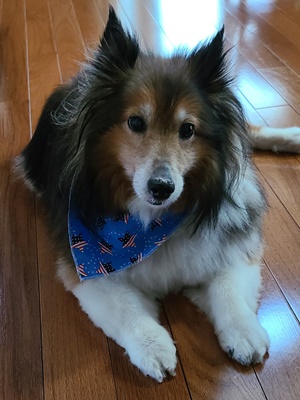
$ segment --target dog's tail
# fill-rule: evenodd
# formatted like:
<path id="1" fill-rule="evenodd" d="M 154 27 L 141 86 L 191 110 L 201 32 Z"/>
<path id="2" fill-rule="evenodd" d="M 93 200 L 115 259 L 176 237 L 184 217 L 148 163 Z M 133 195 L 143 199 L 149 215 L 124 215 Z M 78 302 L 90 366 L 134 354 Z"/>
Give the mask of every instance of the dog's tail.
<path id="1" fill-rule="evenodd" d="M 252 144 L 253 148 L 257 149 L 266 150 L 270 150 L 276 152 L 285 152 L 300 153 L 300 127 L 279 128 L 265 127 L 261 127 L 249 125 L 249 129 L 250 137 Z"/>

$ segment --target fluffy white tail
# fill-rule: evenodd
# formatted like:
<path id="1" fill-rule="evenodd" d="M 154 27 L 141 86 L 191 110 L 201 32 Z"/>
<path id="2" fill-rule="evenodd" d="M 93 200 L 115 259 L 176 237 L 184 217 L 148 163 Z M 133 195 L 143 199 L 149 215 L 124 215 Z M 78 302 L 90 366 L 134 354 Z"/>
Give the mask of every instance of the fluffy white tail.
<path id="1" fill-rule="evenodd" d="M 279 128 L 263 127 L 259 127 L 250 125 L 250 135 L 252 142 L 253 148 L 257 149 L 266 150 L 271 150 L 275 152 L 291 152 L 296 153 L 300 152 L 300 127 Z"/>

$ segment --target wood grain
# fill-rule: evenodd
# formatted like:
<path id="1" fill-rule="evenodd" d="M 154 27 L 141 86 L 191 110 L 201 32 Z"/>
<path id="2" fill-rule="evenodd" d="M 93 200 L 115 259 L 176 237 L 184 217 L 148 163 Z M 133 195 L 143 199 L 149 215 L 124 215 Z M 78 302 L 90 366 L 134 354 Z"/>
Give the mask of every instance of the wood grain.
<path id="1" fill-rule="evenodd" d="M 296 75 L 293 71 L 286 67 L 276 67 L 278 68 L 264 69 L 260 70 L 261 75 L 274 87 L 275 87 L 278 93 L 298 112 L 300 112 L 300 101 L 299 97 L 300 89 L 300 77 Z M 289 84 L 293 81 L 293 85 Z"/>
<path id="2" fill-rule="evenodd" d="M 61 72 L 63 82 L 67 81 L 70 77 L 78 72 L 80 68 L 78 63 L 84 61 L 85 57 L 85 47 L 74 9 L 71 0 L 49 0 L 54 41 L 57 51 Z"/>
<path id="3" fill-rule="evenodd" d="M 41 0 L 38 2 L 35 0 L 26 0 L 27 33 L 28 41 L 28 66 L 29 82 L 31 115 L 31 124 L 34 129 L 45 101 L 60 81 L 61 77 L 57 57 L 55 44 L 53 40 L 53 35 L 49 8 L 47 0 Z"/>
<path id="4" fill-rule="evenodd" d="M 286 105 L 287 103 L 284 98 L 280 95 L 276 86 L 272 85 L 265 79 L 264 80 L 265 75 L 262 76 L 243 56 L 240 56 L 236 62 L 239 74 L 236 80 L 239 90 L 250 103 L 255 108 L 262 108 Z M 273 68 L 269 70 L 273 70 Z"/>
<path id="5" fill-rule="evenodd" d="M 264 366 L 255 366 L 255 370 L 261 385 L 268 399 L 282 399 L 297 400 L 299 396 L 300 386 L 299 379 L 295 379 L 299 369 L 300 355 L 298 351 L 295 351 L 300 340 L 300 335 L 299 324 L 294 318 L 291 310 L 286 302 L 285 298 L 277 284 L 275 282 L 271 273 L 267 266 L 263 270 L 264 287 L 262 299 L 259 310 L 259 318 L 262 324 L 267 330 L 270 336 L 271 344 L 269 351 L 269 355 L 265 362 Z"/>
<path id="6" fill-rule="evenodd" d="M 285 13 L 290 19 L 294 21 L 299 25 L 300 25 L 300 6 L 299 2 L 291 0 L 279 0 L 277 3 L 277 7 Z"/>
<path id="7" fill-rule="evenodd" d="M 42 399 L 43 387 L 43 372 L 42 365 L 39 296 L 38 275 L 37 270 L 35 212 L 34 200 L 12 175 L 11 168 L 11 159 L 25 144 L 29 137 L 28 100 L 19 102 L 0 102 L 0 219 L 1 223 L 0 234 L 0 371 L 0 398 L 7 400 L 13 400 Z"/>
<path id="8" fill-rule="evenodd" d="M 26 47 L 25 34 L 26 36 L 24 13 L 24 3 L 18 0 L 12 0 L 10 1 L 4 1 L 2 5 L 1 27 L 0 36 L 0 58 L 1 74 L 0 97 L 0 101 L 20 101 L 28 99 L 27 84 L 26 57 Z M 12 72 L 12 69 L 19 65 L 20 69 L 17 74 Z"/>
<path id="9" fill-rule="evenodd" d="M 98 8 L 95 2 L 91 1 L 87 2 L 83 2 L 80 0 L 72 0 L 73 5 L 76 16 L 84 43 L 87 49 L 94 49 L 98 44 L 99 38 L 102 33 L 104 29 L 104 22 L 102 18 Z"/>
<path id="10" fill-rule="evenodd" d="M 279 198 L 280 192 L 275 186 L 265 185 L 267 195 L 270 206 L 270 211 L 265 223 L 265 238 L 266 242 L 265 251 L 265 259 L 280 287 L 297 317 L 300 321 L 300 293 L 299 289 L 300 281 L 300 276 L 299 272 L 300 264 L 299 254 L 300 244 L 300 232 L 299 227 L 288 213 L 284 212 L 286 199 L 282 198 L 282 203 Z M 261 156 L 257 163 L 258 167 L 264 176 L 265 165 L 270 161 L 268 156 Z M 298 169 L 299 169 L 298 163 L 295 163 Z"/>
<path id="11" fill-rule="evenodd" d="M 285 35 L 281 33 L 265 19 L 261 15 L 256 13 L 256 8 L 251 6 L 252 2 L 251 1 L 246 4 L 241 2 L 234 7 L 231 7 L 230 0 L 225 0 L 226 8 L 231 15 L 235 16 L 240 23 L 250 32 L 254 35 L 257 41 L 260 41 L 288 67 L 298 74 L 300 73 L 300 61 L 298 56 L 299 48 L 293 43 L 289 41 Z"/>
<path id="12" fill-rule="evenodd" d="M 1 224 L 0 231 L 0 369 L 0 398 L 9 400 L 20 399 L 25 400 L 29 398 L 42 399 L 43 391 L 43 372 L 42 365 L 39 294 L 36 247 L 35 207 L 34 200 L 16 180 L 11 171 L 12 159 L 23 147 L 28 140 L 30 131 L 26 60 L 26 52 L 24 6 L 23 2 L 13 0 L 1 3 L 1 29 L 0 52 L 1 57 L 0 92 L 0 217 Z"/>

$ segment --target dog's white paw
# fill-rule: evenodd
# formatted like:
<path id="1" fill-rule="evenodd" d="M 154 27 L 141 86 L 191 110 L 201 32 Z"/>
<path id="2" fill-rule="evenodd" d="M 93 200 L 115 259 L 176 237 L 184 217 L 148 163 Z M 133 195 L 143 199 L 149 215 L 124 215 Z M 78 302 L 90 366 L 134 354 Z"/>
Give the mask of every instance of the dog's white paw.
<path id="1" fill-rule="evenodd" d="M 232 326 L 225 330 L 218 332 L 218 336 L 220 344 L 224 351 L 228 353 L 229 356 L 243 365 L 248 365 L 252 363 L 258 363 L 262 362 L 264 356 L 268 350 L 270 343 L 268 335 L 264 328 L 259 323 L 257 319 L 251 318 L 248 320 L 240 321 L 236 326 Z"/>
<path id="2" fill-rule="evenodd" d="M 130 340 L 130 344 L 125 347 L 132 363 L 138 367 L 144 374 L 149 376 L 160 382 L 169 374 L 175 377 L 175 370 L 177 361 L 176 356 L 176 349 L 170 336 L 166 330 L 160 326 L 159 326 L 154 329 L 141 331 L 141 334 L 137 337 L 135 336 L 134 340 Z"/>

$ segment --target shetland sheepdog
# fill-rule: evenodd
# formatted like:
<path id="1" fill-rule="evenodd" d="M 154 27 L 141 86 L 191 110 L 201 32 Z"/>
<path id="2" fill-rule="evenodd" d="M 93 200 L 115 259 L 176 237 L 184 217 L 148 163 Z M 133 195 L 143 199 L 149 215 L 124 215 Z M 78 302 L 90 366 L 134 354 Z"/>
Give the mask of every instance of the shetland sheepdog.
<path id="1" fill-rule="evenodd" d="M 266 201 L 250 157 L 252 147 L 282 151 L 300 151 L 300 128 L 281 130 L 267 128 L 253 128 L 246 122 L 242 107 L 231 86 L 232 80 L 227 67 L 222 28 L 209 42 L 199 45 L 191 51 L 182 51 L 166 58 L 142 51 L 134 35 L 125 30 L 111 7 L 109 18 L 98 48 L 82 68 L 80 73 L 69 82 L 58 87 L 46 102 L 33 137 L 15 163 L 15 168 L 30 189 L 43 199 L 48 211 L 50 231 L 57 248 L 57 272 L 66 289 L 72 292 L 93 322 L 125 349 L 132 363 L 144 373 L 160 382 L 169 374 L 175 375 L 176 349 L 170 334 L 159 324 L 157 300 L 171 291 L 181 291 L 208 316 L 213 325 L 221 347 L 232 358 L 244 365 L 262 362 L 269 347 L 269 337 L 256 315 L 261 285 L 260 267 L 262 252 L 262 220 L 266 210 Z M 127 232 L 130 220 L 136 224 L 137 231 Z M 110 224 L 105 237 L 101 235 Z M 73 216 L 77 222 L 71 227 Z M 155 247 L 147 247 L 152 240 Z M 84 262 L 79 260 L 88 253 Z"/>

